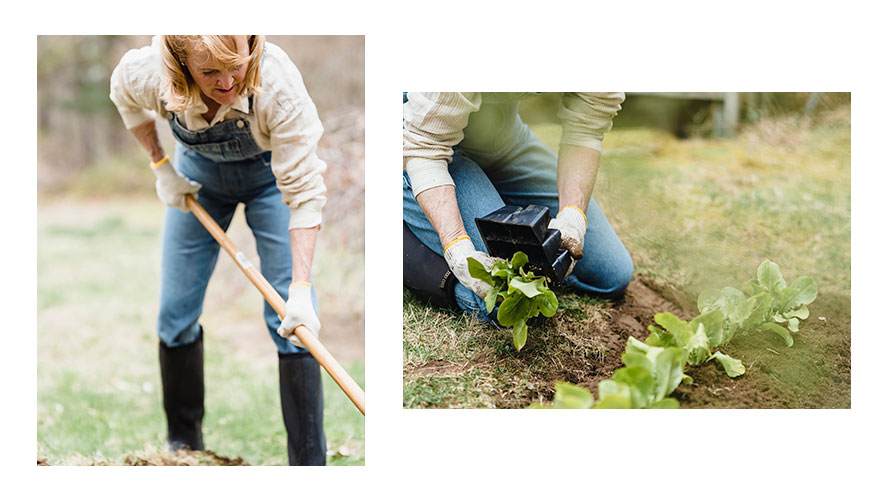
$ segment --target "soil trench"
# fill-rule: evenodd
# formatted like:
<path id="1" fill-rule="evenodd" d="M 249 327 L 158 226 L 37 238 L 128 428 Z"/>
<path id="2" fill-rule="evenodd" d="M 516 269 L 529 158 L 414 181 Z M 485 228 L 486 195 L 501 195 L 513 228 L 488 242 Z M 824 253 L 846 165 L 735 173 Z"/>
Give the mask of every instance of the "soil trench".
<path id="1" fill-rule="evenodd" d="M 459 407 L 490 406 L 500 408 L 524 408 L 534 402 L 548 402 L 553 398 L 555 382 L 564 381 L 589 388 L 597 399 L 599 382 L 612 377 L 614 371 L 623 366 L 621 357 L 630 336 L 642 341 L 649 337 L 648 325 L 654 324 L 654 314 L 669 311 L 684 320 L 690 320 L 698 311 L 687 311 L 666 299 L 641 277 L 631 282 L 623 299 L 602 304 L 568 304 L 552 318 L 539 323 L 520 352 L 485 349 L 473 353 L 471 359 L 460 361 L 433 360 L 404 372 L 407 380 L 445 378 L 483 381 L 483 387 L 472 386 L 461 389 L 483 392 L 480 403 L 465 402 L 454 396 L 438 406 Z M 743 361 L 747 374 L 734 379 L 727 376 L 716 362 L 686 367 L 686 373 L 694 379 L 693 385 L 682 384 L 672 394 L 683 408 L 850 408 L 850 338 L 848 297 L 821 296 L 810 308 L 812 315 L 794 336 L 794 345 L 788 349 L 777 336 L 758 332 L 737 335 L 730 344 L 721 348 L 725 353 Z M 492 382 L 496 373 L 510 374 Z"/>

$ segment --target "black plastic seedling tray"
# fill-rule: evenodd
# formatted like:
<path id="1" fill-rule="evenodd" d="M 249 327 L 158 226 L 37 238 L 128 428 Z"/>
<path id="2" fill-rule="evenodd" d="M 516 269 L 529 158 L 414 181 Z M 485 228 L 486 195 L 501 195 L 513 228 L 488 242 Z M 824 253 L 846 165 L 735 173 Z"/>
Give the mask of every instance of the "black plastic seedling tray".
<path id="1" fill-rule="evenodd" d="M 562 282 L 572 262 L 572 258 L 566 250 L 560 249 L 561 236 L 559 230 L 549 230 L 548 225 L 551 219 L 548 208 L 534 205 L 525 207 L 513 206 L 505 206 L 481 218 L 474 219 L 490 256 L 509 259 L 518 251 L 524 252 L 529 259 L 529 268 L 535 272 L 546 275 L 556 282 Z"/>

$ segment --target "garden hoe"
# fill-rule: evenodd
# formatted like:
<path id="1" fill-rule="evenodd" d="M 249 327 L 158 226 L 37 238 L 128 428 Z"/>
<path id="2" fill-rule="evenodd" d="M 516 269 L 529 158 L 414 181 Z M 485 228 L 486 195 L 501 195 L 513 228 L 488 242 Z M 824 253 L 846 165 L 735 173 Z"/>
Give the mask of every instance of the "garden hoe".
<path id="1" fill-rule="evenodd" d="M 285 316 L 285 302 L 282 298 L 264 277 L 236 247 L 221 228 L 194 198 L 189 194 L 184 198 L 188 207 L 213 237 L 235 261 L 238 266 L 256 287 L 281 318 Z M 302 325 L 296 328 L 295 334 L 301 342 L 324 368 L 351 400 L 361 413 L 365 415 L 363 391 L 309 329 Z"/>
<path id="2" fill-rule="evenodd" d="M 555 283 L 563 282 L 574 260 L 566 250 L 560 248 L 561 238 L 560 230 L 548 229 L 551 218 L 548 208 L 534 205 L 523 207 L 507 205 L 483 217 L 474 219 L 490 256 L 509 259 L 518 251 L 524 252 L 529 259 L 529 270 L 548 276 Z"/>

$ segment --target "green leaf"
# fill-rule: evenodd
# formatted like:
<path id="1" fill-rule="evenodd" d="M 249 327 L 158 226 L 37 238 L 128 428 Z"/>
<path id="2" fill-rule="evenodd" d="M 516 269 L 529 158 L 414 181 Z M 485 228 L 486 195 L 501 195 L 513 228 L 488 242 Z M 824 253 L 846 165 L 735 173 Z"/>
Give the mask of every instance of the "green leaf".
<path id="1" fill-rule="evenodd" d="M 717 351 L 712 354 L 708 360 L 714 359 L 717 360 L 724 369 L 729 377 L 736 377 L 745 373 L 745 368 L 740 360 L 731 357 L 721 352 Z"/>
<path id="2" fill-rule="evenodd" d="M 769 291 L 759 284 L 759 283 L 755 278 L 754 280 L 750 280 L 746 289 L 746 293 L 751 296 L 756 295 L 762 293 L 769 293 Z"/>
<path id="3" fill-rule="evenodd" d="M 655 358 L 654 363 L 655 369 L 653 373 L 656 380 L 657 395 L 655 399 L 659 400 L 670 394 L 679 385 L 682 380 L 682 365 L 683 353 L 682 349 L 676 348 L 664 348 Z"/>
<path id="4" fill-rule="evenodd" d="M 648 406 L 653 400 L 655 392 L 655 381 L 649 370 L 642 366 L 632 366 L 630 367 L 623 367 L 616 370 L 613 375 L 612 380 L 617 383 L 626 385 L 631 388 L 631 403 L 633 407 L 640 408 Z"/>
<path id="5" fill-rule="evenodd" d="M 715 310 L 695 317 L 689 324 L 690 331 L 695 331 L 700 325 L 704 327 L 704 334 L 708 337 L 708 347 L 716 347 L 722 342 L 723 338 L 724 315 L 721 310 Z"/>
<path id="6" fill-rule="evenodd" d="M 691 385 L 695 382 L 691 376 L 684 374 L 681 381 L 681 384 Z"/>
<path id="7" fill-rule="evenodd" d="M 628 394 L 616 394 L 608 396 L 605 398 L 601 398 L 593 408 L 596 409 L 632 409 L 630 396 L 628 390 Z"/>
<path id="8" fill-rule="evenodd" d="M 594 408 L 597 409 L 632 409 L 632 404 L 630 387 L 610 380 L 605 380 L 599 383 L 598 390 L 600 398 Z"/>
<path id="9" fill-rule="evenodd" d="M 487 293 L 485 299 L 487 313 L 491 313 L 493 310 L 497 301 L 499 294 L 504 284 L 499 283 L 498 285 L 493 285 Z"/>
<path id="10" fill-rule="evenodd" d="M 530 308 L 528 312 L 527 318 L 533 318 L 538 316 L 540 312 L 539 305 L 539 301 L 537 300 L 540 296 L 540 295 L 530 300 Z"/>
<path id="11" fill-rule="evenodd" d="M 785 312 L 785 317 L 790 318 L 796 318 L 804 320 L 809 317 L 809 311 L 807 306 L 803 305 L 798 309 L 791 311 Z"/>
<path id="12" fill-rule="evenodd" d="M 523 266 L 529 262 L 528 256 L 524 252 L 518 251 L 513 256 L 510 262 L 510 267 L 515 270 L 519 269 Z"/>
<path id="13" fill-rule="evenodd" d="M 515 348 L 520 351 L 525 344 L 527 339 L 527 334 L 528 328 L 525 322 L 525 320 L 521 319 L 514 325 L 513 336 L 513 340 Z"/>
<path id="14" fill-rule="evenodd" d="M 672 335 L 658 327 L 654 325 L 649 325 L 648 329 L 651 333 L 645 342 L 648 346 L 665 347 L 670 343 L 676 345 Z"/>
<path id="15" fill-rule="evenodd" d="M 519 290 L 528 298 L 532 298 L 542 293 L 542 289 L 546 288 L 544 277 L 527 281 L 523 278 L 518 278 L 511 279 L 509 286 Z"/>
<path id="16" fill-rule="evenodd" d="M 629 337 L 625 352 L 622 356 L 625 366 L 641 366 L 648 370 L 652 375 L 656 383 L 655 391 L 653 400 L 659 400 L 673 391 L 682 380 L 682 371 L 684 351 L 678 347 L 661 348 L 647 345 L 633 337 Z"/>
<path id="17" fill-rule="evenodd" d="M 582 387 L 566 382 L 555 382 L 555 394 L 553 400 L 553 408 L 564 409 L 590 409 L 593 405 L 594 399 L 590 391 Z"/>
<path id="18" fill-rule="evenodd" d="M 767 331 L 771 331 L 781 336 L 784 341 L 788 347 L 793 346 L 793 340 L 789 332 L 783 327 L 775 323 L 769 322 L 760 325 L 760 330 Z"/>
<path id="19" fill-rule="evenodd" d="M 707 289 L 700 293 L 697 300 L 697 306 L 700 313 L 706 313 L 715 310 L 720 310 L 728 314 L 728 303 L 726 298 L 722 291 L 718 289 Z"/>
<path id="20" fill-rule="evenodd" d="M 646 345 L 657 347 L 681 347 L 675 336 L 669 332 L 655 325 L 649 325 L 648 328 L 652 333 L 646 340 Z"/>
<path id="21" fill-rule="evenodd" d="M 506 261 L 497 261 L 493 265 L 491 273 L 494 277 L 503 279 L 509 281 L 513 277 L 515 273 L 509 268 L 509 263 Z"/>
<path id="22" fill-rule="evenodd" d="M 767 321 L 770 317 L 770 311 L 772 299 L 771 295 L 764 291 L 752 297 L 754 300 L 753 309 L 746 319 L 739 324 L 740 328 L 747 330 L 759 329 L 758 325 Z"/>
<path id="23" fill-rule="evenodd" d="M 676 399 L 668 397 L 661 400 L 653 404 L 648 407 L 650 409 L 679 409 L 679 403 Z"/>
<path id="24" fill-rule="evenodd" d="M 532 299 L 538 303 L 539 311 L 546 317 L 553 317 L 558 309 L 559 304 L 556 296 L 554 292 L 549 290 L 546 290 L 539 296 Z"/>
<path id="25" fill-rule="evenodd" d="M 528 318 L 528 314 L 530 307 L 530 301 L 521 293 L 510 293 L 499 306 L 497 319 L 502 326 L 515 326 L 518 321 L 524 321 Z"/>
<path id="26" fill-rule="evenodd" d="M 735 334 L 738 329 L 738 325 L 730 322 L 724 329 L 724 336 L 723 340 L 720 345 L 728 344 Z"/>
<path id="27" fill-rule="evenodd" d="M 497 320 L 503 326 L 513 326 L 514 347 L 519 351 L 526 343 L 528 330 L 526 321 L 543 313 L 548 318 L 555 314 L 559 304 L 555 294 L 547 287 L 547 278 L 525 271 L 521 268 L 528 263 L 528 258 L 524 252 L 516 252 L 509 261 L 497 260 L 493 263 L 489 276 L 492 288 L 485 298 L 485 303 L 488 313 L 494 309 L 499 297 L 504 298 L 498 306 Z M 479 263 L 471 264 L 476 268 L 471 272 L 482 277 L 482 269 L 476 269 Z"/>
<path id="28" fill-rule="evenodd" d="M 673 314 L 668 312 L 663 312 L 655 315 L 654 320 L 665 329 L 676 337 L 680 345 L 686 345 L 692 335 L 690 331 L 687 323 L 681 320 Z"/>
<path id="29" fill-rule="evenodd" d="M 811 277 L 804 276 L 797 279 L 787 288 L 782 292 L 783 300 L 782 311 L 792 310 L 804 305 L 812 303 L 817 297 L 818 288 L 815 282 Z"/>
<path id="30" fill-rule="evenodd" d="M 705 332 L 704 324 L 699 323 L 696 327 L 695 333 L 692 335 L 687 343 L 683 348 L 684 353 L 683 362 L 687 361 L 691 364 L 695 365 L 700 363 L 710 355 L 710 345 L 709 340 Z"/>
<path id="31" fill-rule="evenodd" d="M 618 384 L 610 379 L 599 382 L 598 387 L 598 393 L 601 400 L 615 394 L 618 394 L 622 392 L 627 393 L 627 391 L 622 391 L 622 387 Z"/>
<path id="32" fill-rule="evenodd" d="M 468 269 L 470 274 L 473 278 L 478 279 L 487 283 L 491 285 L 494 285 L 493 279 L 491 273 L 478 261 L 471 257 L 467 258 L 468 265 Z"/>
<path id="33" fill-rule="evenodd" d="M 799 320 L 796 318 L 790 318 L 788 321 L 788 330 L 795 333 L 798 332 L 799 328 Z"/>
<path id="34" fill-rule="evenodd" d="M 786 284 L 778 265 L 771 261 L 766 260 L 758 267 L 757 274 L 757 279 L 760 285 L 771 294 L 773 294 L 785 288 Z"/>
<path id="35" fill-rule="evenodd" d="M 745 302 L 746 298 L 743 292 L 742 292 L 736 288 L 729 286 L 722 288 L 723 297 L 724 296 L 729 304 L 734 307 L 739 305 Z"/>
<path id="36" fill-rule="evenodd" d="M 646 344 L 631 336 L 626 344 L 625 351 L 622 358 L 626 365 L 630 364 L 625 360 L 625 356 L 638 356 L 643 358 L 647 361 L 639 363 L 640 364 L 652 363 L 651 362 L 647 355 L 652 349 L 657 349 L 661 350 L 661 348 L 655 348 Z M 632 364 L 639 364 L 637 363 L 629 363 Z"/>
<path id="37" fill-rule="evenodd" d="M 748 318 L 752 312 L 756 302 L 755 295 L 748 298 L 739 290 L 732 287 L 725 287 L 724 292 L 730 305 L 727 315 L 728 319 L 736 324 L 740 324 Z"/>
<path id="38" fill-rule="evenodd" d="M 626 352 L 622 354 L 622 359 L 625 366 L 644 366 L 647 370 L 652 371 L 653 367 L 652 361 L 644 354 L 633 352 Z"/>

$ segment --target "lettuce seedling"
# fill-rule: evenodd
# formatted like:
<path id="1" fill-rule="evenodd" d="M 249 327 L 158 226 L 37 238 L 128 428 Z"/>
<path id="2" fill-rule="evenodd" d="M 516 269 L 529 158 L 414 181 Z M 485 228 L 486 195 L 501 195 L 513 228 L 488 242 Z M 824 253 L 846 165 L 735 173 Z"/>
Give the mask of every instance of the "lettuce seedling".
<path id="1" fill-rule="evenodd" d="M 565 382 L 555 382 L 555 395 L 552 404 L 534 403 L 528 408 L 533 409 L 588 409 L 592 407 L 594 403 L 593 395 L 586 389 L 577 385 Z"/>
<path id="2" fill-rule="evenodd" d="M 705 313 L 717 310 L 721 311 L 726 319 L 727 342 L 737 330 L 752 331 L 770 331 L 780 336 L 788 347 L 793 346 L 793 338 L 791 334 L 799 331 L 799 321 L 809 318 L 808 306 L 817 298 L 817 286 L 814 280 L 807 276 L 801 276 L 788 286 L 777 264 L 766 259 L 757 269 L 756 279 L 750 280 L 745 291 L 748 295 L 732 287 L 706 290 L 698 296 L 698 307 L 700 312 Z"/>
<path id="3" fill-rule="evenodd" d="M 645 343 L 631 337 L 622 358 L 625 366 L 615 371 L 611 380 L 605 380 L 599 383 L 599 399 L 592 408 L 675 408 L 679 405 L 675 399 L 667 397 L 681 382 L 692 383 L 692 379 L 683 373 L 683 366 L 716 360 L 731 378 L 745 374 L 745 368 L 741 361 L 713 349 L 728 344 L 738 331 L 770 331 L 779 335 L 789 347 L 794 344 L 791 333 L 799 331 L 799 321 L 809 318 L 808 306 L 817 296 L 817 286 L 813 279 L 805 276 L 797 278 L 789 287 L 776 263 L 766 260 L 758 267 L 756 278 L 749 282 L 744 292 L 733 287 L 705 290 L 699 295 L 697 304 L 701 314 L 687 323 L 670 313 L 657 313 L 654 318 L 657 325 L 649 325 L 650 334 Z M 573 384 L 557 383 L 554 399 L 561 407 L 588 407 L 588 398 L 593 402 L 590 392 Z M 582 406 L 566 406 L 578 402 Z"/>
<path id="4" fill-rule="evenodd" d="M 740 360 L 734 359 L 719 351 L 712 353 L 712 349 L 722 344 L 724 337 L 724 314 L 719 310 L 712 310 L 695 318 L 688 323 L 667 312 L 655 314 L 654 319 L 659 326 L 651 325 L 647 328 L 652 332 L 645 343 L 651 346 L 668 347 L 679 347 L 683 353 L 683 364 L 689 364 L 696 365 L 715 360 L 721 364 L 730 377 L 736 377 L 745 373 L 745 369 Z"/>
<path id="5" fill-rule="evenodd" d="M 491 313 L 498 304 L 497 321 L 503 326 L 513 327 L 513 343 L 518 352 L 525 345 L 528 333 L 527 321 L 541 314 L 546 317 L 553 317 L 559 305 L 556 296 L 547 286 L 548 279 L 543 276 L 535 276 L 533 272 L 522 269 L 530 261 L 524 252 L 516 252 L 510 260 L 497 260 L 491 270 L 487 270 L 481 263 L 472 258 L 467 258 L 470 276 L 488 283 L 491 287 L 485 298 L 487 312 Z"/>

